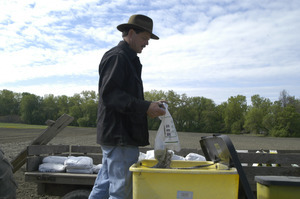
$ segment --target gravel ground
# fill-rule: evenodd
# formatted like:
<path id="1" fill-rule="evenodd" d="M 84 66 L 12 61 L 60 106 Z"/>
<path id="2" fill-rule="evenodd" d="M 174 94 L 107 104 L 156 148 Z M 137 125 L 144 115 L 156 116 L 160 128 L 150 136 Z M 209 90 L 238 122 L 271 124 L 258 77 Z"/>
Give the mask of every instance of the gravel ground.
<path id="1" fill-rule="evenodd" d="M 279 138 L 245 135 L 229 135 L 236 149 L 259 149 L 296 150 L 300 150 L 300 138 Z M 4 152 L 6 157 L 11 160 L 15 157 L 27 146 L 31 143 L 31 141 L 44 131 L 39 129 L 8 129 L 0 128 L 0 147 Z M 48 144 L 58 144 L 81 145 L 92 145 L 97 146 L 96 141 L 96 128 L 81 128 L 67 127 Z M 46 199 L 44 198 L 54 199 L 59 197 L 47 196 L 40 196 L 36 194 L 37 188 L 34 183 L 25 182 L 24 178 L 25 166 L 24 166 L 13 175 L 18 184 L 17 198 L 27 199 L 32 198 L 39 198 Z M 184 133 L 180 132 L 178 133 L 182 149 L 183 148 L 187 148 L 200 149 L 199 139 L 203 136 L 211 135 L 212 134 L 194 133 Z M 153 147 L 156 131 L 150 131 L 150 139 L 151 147 Z"/>

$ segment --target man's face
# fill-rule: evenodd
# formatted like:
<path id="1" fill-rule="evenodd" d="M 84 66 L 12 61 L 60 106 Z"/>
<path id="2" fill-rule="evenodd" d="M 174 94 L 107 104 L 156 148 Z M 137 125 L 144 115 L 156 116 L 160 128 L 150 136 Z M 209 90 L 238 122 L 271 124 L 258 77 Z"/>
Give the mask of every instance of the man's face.
<path id="1" fill-rule="evenodd" d="M 133 32 L 131 32 L 131 36 L 129 40 L 129 46 L 137 53 L 141 53 L 144 47 L 146 47 L 147 44 L 148 46 L 148 42 L 151 36 L 151 34 L 147 32 L 142 32 L 138 34 L 133 30 L 129 30 Z"/>

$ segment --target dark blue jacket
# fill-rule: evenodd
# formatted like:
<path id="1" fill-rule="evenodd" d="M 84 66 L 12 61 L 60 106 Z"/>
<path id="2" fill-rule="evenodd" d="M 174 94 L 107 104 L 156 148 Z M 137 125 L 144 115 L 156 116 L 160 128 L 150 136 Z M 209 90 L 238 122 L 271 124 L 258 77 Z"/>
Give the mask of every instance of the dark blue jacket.
<path id="1" fill-rule="evenodd" d="M 125 41 L 121 41 L 117 46 L 105 53 L 99 65 L 99 103 L 98 110 L 97 133 L 97 141 L 100 145 L 119 146 L 142 146 L 149 145 L 149 136 L 147 120 L 147 114 L 146 114 L 151 102 L 144 101 L 143 85 L 141 77 L 142 66 L 136 52 L 133 51 Z"/>

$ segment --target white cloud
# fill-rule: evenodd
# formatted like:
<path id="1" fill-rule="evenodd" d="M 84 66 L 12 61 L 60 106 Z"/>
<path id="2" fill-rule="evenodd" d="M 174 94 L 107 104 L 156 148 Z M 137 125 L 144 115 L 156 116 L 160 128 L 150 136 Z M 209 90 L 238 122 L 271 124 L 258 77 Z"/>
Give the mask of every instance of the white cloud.
<path id="1" fill-rule="evenodd" d="M 121 38 L 121 33 L 115 29 L 118 24 L 127 22 L 129 16 L 134 13 L 140 13 L 148 15 L 154 19 L 154 31 L 161 39 L 157 41 L 150 41 L 150 45 L 140 55 L 143 66 L 143 78 L 146 90 L 156 89 L 171 90 L 182 93 L 186 93 L 190 96 L 206 96 L 216 101 L 224 101 L 232 95 L 245 93 L 245 95 L 257 94 L 274 99 L 282 89 L 290 90 L 292 95 L 300 96 L 296 86 L 300 84 L 300 55 L 300 41 L 299 34 L 300 26 L 299 15 L 300 5 L 299 1 L 264 1 L 258 0 L 238 1 L 230 0 L 224 1 L 198 0 L 182 2 L 177 0 L 165 1 L 99 1 L 95 0 L 83 1 L 66 1 L 54 0 L 32 1 L 1 1 L 0 26 L 0 57 L 2 61 L 0 79 L 0 89 L 19 88 L 36 93 L 40 86 L 30 85 L 30 81 L 34 82 L 40 78 L 51 79 L 51 77 L 78 77 L 82 74 L 86 77 L 97 77 L 98 64 L 104 52 L 118 43 Z M 43 82 L 43 88 L 40 92 L 53 90 L 56 95 L 65 90 L 65 86 L 56 82 Z M 76 81 L 68 83 L 70 88 L 67 92 L 71 92 L 79 89 L 88 90 L 89 84 L 76 86 Z M 19 86 L 25 81 L 28 86 Z"/>
<path id="2" fill-rule="evenodd" d="M 254 91 L 247 94 L 259 94 L 259 92 L 271 94 L 273 99 L 274 93 L 277 97 L 279 90 L 272 92 L 267 92 L 268 89 L 259 89 L 259 87 L 253 87 L 249 88 L 245 83 L 258 85 L 258 83 L 270 85 L 275 84 L 272 89 L 284 89 L 291 86 L 286 81 L 296 80 L 300 71 L 299 64 L 299 56 L 295 56 L 295 52 L 299 52 L 300 39 L 297 35 L 300 27 L 295 13 L 300 11 L 298 10 L 292 11 L 288 9 L 278 10 L 271 10 L 255 9 L 242 12 L 224 14 L 223 10 L 213 15 L 221 15 L 214 19 L 206 26 L 200 27 L 192 24 L 193 30 L 173 35 L 158 41 L 153 41 L 143 55 L 145 66 L 144 71 L 144 81 L 151 80 L 145 86 L 148 90 L 161 88 L 165 89 L 186 91 L 191 95 L 198 93 L 201 95 L 206 93 L 214 99 L 220 94 L 224 100 L 232 90 L 236 90 L 238 94 L 246 93 L 243 90 Z M 189 80 L 195 85 L 186 85 L 171 87 L 178 82 L 184 82 Z M 224 82 L 233 83 L 234 89 L 224 88 L 222 84 Z M 219 82 L 219 87 L 204 88 L 207 83 L 215 84 Z M 153 81 L 154 77 L 160 78 L 160 81 Z M 299 94 L 294 88 L 295 95 Z M 283 85 L 281 87 L 275 86 L 279 84 Z M 169 88 L 164 86 L 169 84 Z M 205 31 L 202 27 L 206 27 Z"/>
<path id="3" fill-rule="evenodd" d="M 80 54 L 66 53 L 68 52 L 61 51 L 56 54 L 49 50 L 40 50 L 34 47 L 33 48 L 15 52 L 16 53 L 4 54 L 3 58 L 0 55 L 0 59 L 4 61 L 5 65 L 2 70 L 3 71 L 0 75 L 0 83 L 11 82 L 15 82 L 37 78 L 56 76 L 77 75 L 88 75 L 93 76 L 97 75 L 97 67 L 99 63 L 99 58 L 103 55 L 104 51 L 102 51 L 102 55 L 100 50 L 94 51 L 81 52 Z M 44 61 L 48 59 L 57 61 L 54 63 L 48 63 Z M 15 59 L 16 56 L 17 60 L 10 64 L 11 60 Z M 34 56 L 34 63 L 31 57 L 31 56 Z"/>

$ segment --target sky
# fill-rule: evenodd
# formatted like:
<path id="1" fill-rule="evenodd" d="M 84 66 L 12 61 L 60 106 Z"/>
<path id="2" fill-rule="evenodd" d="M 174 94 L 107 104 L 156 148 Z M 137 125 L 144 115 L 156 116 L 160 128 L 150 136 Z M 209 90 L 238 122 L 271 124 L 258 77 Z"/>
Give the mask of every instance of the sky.
<path id="1" fill-rule="evenodd" d="M 115 27 L 120 24 L 126 23 L 132 14 L 143 14 L 152 18 L 154 22 L 153 33 L 161 38 L 157 40 L 150 40 L 148 45 L 139 56 L 143 67 L 142 77 L 144 85 L 144 91 L 159 90 L 167 92 L 171 90 L 180 95 L 185 94 L 189 97 L 203 97 L 213 100 L 217 105 L 227 101 L 229 97 L 240 95 L 246 96 L 247 104 L 251 104 L 251 96 L 256 95 L 275 101 L 279 99 L 280 92 L 286 90 L 290 95 L 300 99 L 300 0 L 170 0 L 166 1 L 156 0 L 12 0 L 0 0 L 0 7 L 0 72 L 0 90 L 6 89 L 17 93 L 28 92 L 42 97 L 49 94 L 57 96 L 63 95 L 72 96 L 83 91 L 97 91 L 98 81 L 98 65 L 104 53 L 122 40 L 121 34 Z"/>

